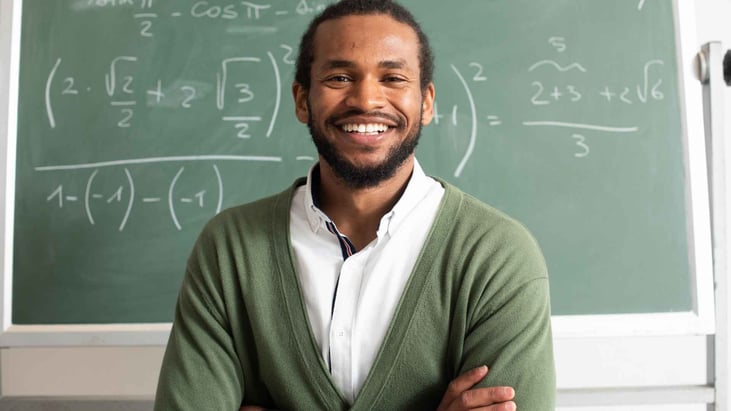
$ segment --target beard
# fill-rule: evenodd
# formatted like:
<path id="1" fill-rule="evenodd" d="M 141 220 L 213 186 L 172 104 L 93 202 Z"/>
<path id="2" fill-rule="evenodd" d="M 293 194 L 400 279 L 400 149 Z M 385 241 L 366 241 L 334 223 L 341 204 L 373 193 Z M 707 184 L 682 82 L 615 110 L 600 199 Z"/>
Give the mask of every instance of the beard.
<path id="1" fill-rule="evenodd" d="M 336 147 L 327 140 L 322 129 L 316 125 L 311 114 L 313 110 L 309 110 L 308 128 L 314 143 L 320 155 L 328 164 L 340 180 L 348 187 L 352 189 L 361 189 L 374 187 L 394 176 L 397 170 L 415 151 L 421 134 L 421 113 L 416 127 L 398 144 L 391 147 L 385 159 L 378 164 L 370 166 L 361 166 L 354 164 L 337 151 Z M 350 112 L 343 115 L 356 115 L 365 113 Z M 334 120 L 330 119 L 326 122 L 333 127 Z M 399 121 L 399 128 L 403 128 L 403 122 Z"/>

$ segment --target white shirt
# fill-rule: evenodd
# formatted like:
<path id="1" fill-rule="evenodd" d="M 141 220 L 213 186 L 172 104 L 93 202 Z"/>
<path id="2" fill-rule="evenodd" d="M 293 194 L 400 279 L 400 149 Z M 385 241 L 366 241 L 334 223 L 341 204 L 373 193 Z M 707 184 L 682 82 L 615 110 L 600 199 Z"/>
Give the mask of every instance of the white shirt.
<path id="1" fill-rule="evenodd" d="M 311 328 L 325 363 L 329 367 L 333 381 L 347 400 L 352 404 L 364 382 L 379 351 L 403 291 L 436 215 L 445 190 L 441 184 L 426 175 L 416 160 L 413 173 L 403 194 L 391 211 L 382 217 L 377 232 L 377 238 L 363 249 L 348 257 L 348 251 L 343 249 L 333 222 L 314 204 L 312 194 L 312 174 L 316 166 L 311 169 L 306 184 L 296 190 L 290 212 L 290 230 L 297 270 Z"/>

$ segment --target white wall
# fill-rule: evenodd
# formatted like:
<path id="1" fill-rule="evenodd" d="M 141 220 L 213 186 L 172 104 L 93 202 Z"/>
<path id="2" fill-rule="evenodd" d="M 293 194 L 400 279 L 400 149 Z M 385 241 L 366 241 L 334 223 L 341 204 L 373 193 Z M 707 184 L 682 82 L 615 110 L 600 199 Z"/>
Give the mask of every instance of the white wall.
<path id="1" fill-rule="evenodd" d="M 591 338 L 558 338 L 555 343 L 560 409 L 576 411 L 660 411 L 685 411 L 706 410 L 705 402 L 712 401 L 713 393 L 708 387 L 713 370 L 708 364 L 714 353 L 708 349 L 708 338 L 704 336 L 657 336 L 653 337 Z M 135 398 L 152 398 L 163 351 L 161 346 L 144 347 L 76 347 L 12 348 L 0 349 L 0 393 L 4 396 L 120 397 Z M 725 48 L 731 48 L 731 0 L 696 0 L 698 46 L 711 40 L 723 40 Z M 731 87 L 726 92 L 727 141 L 731 141 Z M 0 25 L 7 24 L 8 3 L 12 0 L 0 0 Z M 0 74 L 6 77 L 7 62 L 0 60 Z M 0 93 L 6 93 L 0 84 Z"/>

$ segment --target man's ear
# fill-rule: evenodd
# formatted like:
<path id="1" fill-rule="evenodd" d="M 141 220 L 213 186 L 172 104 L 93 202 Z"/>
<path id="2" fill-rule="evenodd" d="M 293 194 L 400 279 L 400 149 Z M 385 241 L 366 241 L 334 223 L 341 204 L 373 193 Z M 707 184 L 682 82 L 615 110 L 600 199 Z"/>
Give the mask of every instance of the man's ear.
<path id="1" fill-rule="evenodd" d="M 433 108 L 434 101 L 435 97 L 435 88 L 433 83 L 429 83 L 429 84 L 425 89 L 422 94 L 422 125 L 428 125 L 432 121 L 434 113 Z"/>
<path id="2" fill-rule="evenodd" d="M 295 106 L 295 113 L 298 120 L 302 123 L 307 124 L 309 120 L 309 111 L 307 102 L 308 98 L 308 91 L 301 84 L 297 82 L 293 82 L 292 86 L 292 90 Z"/>

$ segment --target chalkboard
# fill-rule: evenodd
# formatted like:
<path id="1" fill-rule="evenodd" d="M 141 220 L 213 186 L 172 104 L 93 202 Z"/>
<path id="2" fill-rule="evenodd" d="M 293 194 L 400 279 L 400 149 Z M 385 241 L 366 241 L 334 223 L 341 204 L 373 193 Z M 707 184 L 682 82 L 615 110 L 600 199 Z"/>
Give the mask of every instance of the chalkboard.
<path id="1" fill-rule="evenodd" d="M 12 318 L 14 324 L 169 323 L 187 255 L 202 225 L 219 210 L 280 191 L 306 173 L 317 157 L 306 128 L 295 120 L 290 88 L 297 43 L 306 24 L 328 1 L 24 0 L 22 6 L 15 195 Z M 417 155 L 427 173 L 443 178 L 522 221 L 536 236 L 545 254 L 550 272 L 553 315 L 690 312 L 695 304 L 689 190 L 673 2 L 668 0 L 439 1 L 405 0 L 430 36 L 436 56 L 436 118 L 423 132 Z"/>

